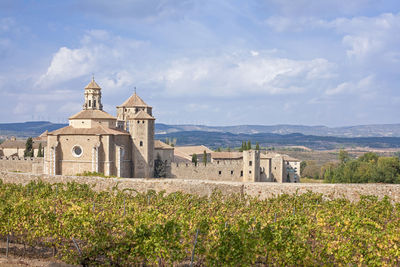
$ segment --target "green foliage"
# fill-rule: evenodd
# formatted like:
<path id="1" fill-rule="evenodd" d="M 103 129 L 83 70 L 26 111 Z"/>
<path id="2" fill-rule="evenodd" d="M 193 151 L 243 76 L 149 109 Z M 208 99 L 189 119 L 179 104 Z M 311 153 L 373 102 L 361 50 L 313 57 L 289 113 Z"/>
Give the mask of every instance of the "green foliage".
<path id="1" fill-rule="evenodd" d="M 306 166 L 307 166 L 307 162 L 305 161 L 301 161 L 300 166 L 300 172 L 301 176 L 303 176 L 303 172 Z"/>
<path id="2" fill-rule="evenodd" d="M 320 177 L 320 172 L 321 168 L 319 167 L 315 161 L 311 160 L 306 162 L 304 161 L 300 163 L 301 175 L 302 177 L 306 177 L 315 179 L 319 179 Z M 302 167 L 302 163 L 303 165 L 303 170 Z"/>
<path id="3" fill-rule="evenodd" d="M 361 196 L 359 203 L 342 199 L 326 200 L 320 195 L 309 192 L 301 195 L 284 195 L 264 200 L 238 195 L 225 195 L 215 192 L 208 198 L 178 192 L 167 195 L 163 192 L 127 193 L 117 190 L 102 192 L 94 192 L 89 185 L 73 183 L 63 184 L 49 184 L 41 182 L 31 182 L 27 186 L 5 183 L 0 180 L 0 236 L 4 239 L 8 234 L 14 242 L 9 251 L 14 254 L 14 244 L 56 248 L 56 257 L 70 264 L 90 266 L 178 266 L 190 262 L 196 230 L 198 234 L 194 260 L 194 266 L 384 266 L 398 266 L 400 262 L 399 248 L 400 214 L 400 204 L 393 205 L 387 197 L 381 200 L 373 196 Z M 78 243 L 81 253 L 75 249 L 72 238 Z"/>
<path id="4" fill-rule="evenodd" d="M 32 137 L 29 137 L 26 142 L 25 147 L 24 153 L 24 157 L 34 157 L 33 141 Z"/>
<path id="5" fill-rule="evenodd" d="M 207 162 L 207 153 L 205 149 L 203 152 L 203 156 L 202 160 L 205 166 L 206 166 Z"/>
<path id="6" fill-rule="evenodd" d="M 44 157 L 43 148 L 42 147 L 42 143 L 39 143 L 39 145 L 37 157 Z"/>
<path id="7" fill-rule="evenodd" d="M 221 147 L 218 147 L 216 151 L 217 152 L 221 152 Z"/>
<path id="8" fill-rule="evenodd" d="M 117 176 L 107 176 L 103 174 L 105 173 L 95 172 L 85 171 L 82 173 L 76 174 L 76 176 L 88 176 L 97 177 L 110 178 L 114 178 Z"/>
<path id="9" fill-rule="evenodd" d="M 193 163 L 197 166 L 198 161 L 197 156 L 197 154 L 193 154 L 192 157 L 192 163 Z"/>
<path id="10" fill-rule="evenodd" d="M 154 177 L 157 178 L 164 178 L 167 176 L 166 163 L 162 161 L 161 155 L 157 153 L 156 159 L 154 162 Z"/>
<path id="11" fill-rule="evenodd" d="M 342 149 L 339 152 L 338 158 L 341 163 L 345 163 L 350 160 L 350 156 L 349 156 L 348 152 Z"/>
<path id="12" fill-rule="evenodd" d="M 245 150 L 251 150 L 252 148 L 251 142 L 252 141 L 248 140 L 247 145 L 247 149 Z"/>
<path id="13" fill-rule="evenodd" d="M 396 157 L 380 157 L 374 153 L 367 153 L 357 159 L 351 160 L 350 159 L 342 160 L 340 164 L 336 166 L 332 166 L 324 169 L 323 174 L 324 180 L 329 183 L 400 183 L 400 159 Z"/>
<path id="14" fill-rule="evenodd" d="M 256 145 L 255 150 L 260 150 L 260 146 L 258 142 L 256 142 Z"/>

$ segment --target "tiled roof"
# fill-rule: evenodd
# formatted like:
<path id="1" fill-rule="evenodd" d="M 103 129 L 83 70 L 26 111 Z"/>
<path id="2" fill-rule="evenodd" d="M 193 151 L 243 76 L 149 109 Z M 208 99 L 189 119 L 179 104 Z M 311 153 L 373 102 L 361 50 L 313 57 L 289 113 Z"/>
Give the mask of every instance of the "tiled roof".
<path id="1" fill-rule="evenodd" d="M 211 158 L 216 159 L 239 159 L 243 158 L 243 153 L 241 152 L 212 152 L 211 154 Z"/>
<path id="2" fill-rule="evenodd" d="M 0 144 L 0 148 L 14 148 L 25 149 L 26 141 L 27 140 L 7 140 Z M 33 147 L 34 149 L 38 149 L 39 148 L 39 144 L 42 143 L 42 147 L 45 147 L 47 143 L 46 141 L 33 141 Z"/>
<path id="3" fill-rule="evenodd" d="M 129 133 L 125 131 L 122 130 L 109 128 L 104 126 L 100 124 L 98 124 L 94 127 L 90 128 L 75 128 L 71 126 L 67 126 L 63 128 L 48 133 L 48 135 L 99 135 L 97 134 L 104 135 L 129 135 Z"/>
<path id="4" fill-rule="evenodd" d="M 127 119 L 142 119 L 155 120 L 155 118 L 144 111 L 142 110 L 139 111 L 139 112 L 135 114 L 130 118 Z"/>
<path id="5" fill-rule="evenodd" d="M 150 107 L 135 93 L 127 99 L 124 103 L 117 107 Z"/>
<path id="6" fill-rule="evenodd" d="M 87 89 L 101 89 L 101 88 L 94 80 L 93 78 L 90 83 L 84 88 Z"/>
<path id="7" fill-rule="evenodd" d="M 154 140 L 154 148 L 157 149 L 174 149 L 173 147 L 159 140 Z"/>
<path id="8" fill-rule="evenodd" d="M 100 110 L 83 110 L 68 118 L 71 119 L 109 119 L 115 120 L 117 119 L 113 116 L 104 111 Z"/>
<path id="9" fill-rule="evenodd" d="M 214 152 L 207 147 L 202 145 L 200 146 L 179 146 L 175 147 L 175 151 L 179 151 L 179 152 L 187 155 L 200 154 L 204 153 L 205 150 L 207 154 L 208 153 L 210 153 Z"/>

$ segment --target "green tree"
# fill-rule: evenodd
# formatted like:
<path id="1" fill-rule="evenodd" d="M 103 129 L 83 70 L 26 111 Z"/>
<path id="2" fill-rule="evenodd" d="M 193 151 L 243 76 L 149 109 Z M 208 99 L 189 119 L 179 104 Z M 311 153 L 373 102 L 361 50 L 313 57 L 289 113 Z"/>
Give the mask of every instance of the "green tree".
<path id="1" fill-rule="evenodd" d="M 306 166 L 307 166 L 307 162 L 305 161 L 301 161 L 300 166 L 300 175 L 303 176 L 303 172 Z"/>
<path id="2" fill-rule="evenodd" d="M 216 151 L 217 152 L 221 152 L 221 147 L 218 147 Z"/>
<path id="3" fill-rule="evenodd" d="M 26 142 L 25 146 L 24 157 L 33 157 L 34 155 L 33 145 L 33 141 L 32 137 L 29 137 Z"/>
<path id="4" fill-rule="evenodd" d="M 359 158 L 360 161 L 367 162 L 372 162 L 377 163 L 379 157 L 376 153 L 370 152 L 368 152 L 364 154 L 360 157 Z"/>
<path id="5" fill-rule="evenodd" d="M 39 143 L 39 145 L 37 157 L 43 157 L 44 156 L 43 152 L 42 143 Z"/>
<path id="6" fill-rule="evenodd" d="M 160 154 L 157 154 L 156 159 L 154 163 L 154 177 L 157 178 L 165 178 L 167 175 L 166 169 L 166 165 L 165 162 L 163 162 L 161 157 Z"/>
<path id="7" fill-rule="evenodd" d="M 260 150 L 260 147 L 258 142 L 256 142 L 256 147 L 255 148 L 256 150 Z"/>
<path id="8" fill-rule="evenodd" d="M 227 151 L 230 152 L 231 152 L 231 149 L 228 145 Z"/>
<path id="9" fill-rule="evenodd" d="M 347 151 L 343 149 L 342 148 L 339 152 L 338 158 L 341 164 L 342 162 L 342 164 L 345 163 L 350 160 L 350 157 Z"/>
<path id="10" fill-rule="evenodd" d="M 207 162 L 207 154 L 206 150 L 204 150 L 203 155 L 203 159 L 202 160 L 205 166 L 206 166 Z"/>
<path id="11" fill-rule="evenodd" d="M 197 166 L 198 159 L 197 158 L 197 154 L 193 154 L 192 157 L 192 163 L 196 164 L 194 165 Z"/>
<path id="12" fill-rule="evenodd" d="M 252 148 L 251 142 L 252 141 L 248 140 L 247 145 L 247 150 L 251 150 Z"/>

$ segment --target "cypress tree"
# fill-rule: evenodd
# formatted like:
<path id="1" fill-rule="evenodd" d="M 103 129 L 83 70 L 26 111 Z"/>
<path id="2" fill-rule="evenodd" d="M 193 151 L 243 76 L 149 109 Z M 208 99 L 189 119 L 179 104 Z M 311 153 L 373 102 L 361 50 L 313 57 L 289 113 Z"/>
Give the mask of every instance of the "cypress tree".
<path id="1" fill-rule="evenodd" d="M 33 157 L 33 141 L 32 137 L 29 137 L 26 142 L 25 146 L 24 157 Z"/>
<path id="2" fill-rule="evenodd" d="M 162 160 L 160 154 L 157 154 L 156 161 L 155 159 L 154 166 L 154 177 L 157 178 L 165 178 L 166 176 L 166 168 L 165 164 Z"/>
<path id="3" fill-rule="evenodd" d="M 207 154 L 206 150 L 204 150 L 203 155 L 203 162 L 206 167 L 207 161 Z"/>
<path id="4" fill-rule="evenodd" d="M 249 139 L 247 145 L 247 150 L 251 150 L 252 149 L 251 142 Z"/>
<path id="5" fill-rule="evenodd" d="M 192 157 L 192 163 L 196 164 L 194 165 L 197 166 L 197 154 L 193 154 Z"/>
<path id="6" fill-rule="evenodd" d="M 258 142 L 256 142 L 256 148 L 254 149 L 259 150 L 260 150 L 260 147 Z"/>
<path id="7" fill-rule="evenodd" d="M 43 157 L 42 150 L 42 143 L 39 143 L 39 145 L 37 157 Z"/>

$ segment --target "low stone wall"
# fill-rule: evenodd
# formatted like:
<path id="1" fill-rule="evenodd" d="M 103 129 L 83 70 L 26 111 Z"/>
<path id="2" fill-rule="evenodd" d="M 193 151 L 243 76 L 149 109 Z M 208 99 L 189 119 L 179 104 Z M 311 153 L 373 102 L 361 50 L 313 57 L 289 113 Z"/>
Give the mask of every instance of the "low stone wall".
<path id="1" fill-rule="evenodd" d="M 187 193 L 203 196 L 209 196 L 214 190 L 218 190 L 225 194 L 245 194 L 263 199 L 272 197 L 283 194 L 301 194 L 310 191 L 323 194 L 325 198 L 330 199 L 343 197 L 353 201 L 359 200 L 359 195 L 374 195 L 380 197 L 389 196 L 393 202 L 400 202 L 400 185 L 382 184 L 301 184 L 285 183 L 281 184 L 275 183 L 251 183 L 219 181 L 199 180 L 167 179 L 142 179 L 120 178 L 83 177 L 79 176 L 55 176 L 18 173 L 0 172 L 0 178 L 6 183 L 28 184 L 31 181 L 42 181 L 52 183 L 60 183 L 75 182 L 92 185 L 96 191 L 109 190 L 116 186 L 120 189 L 133 189 L 139 192 L 145 192 L 149 190 L 162 191 L 169 193 L 180 191 Z"/>
<path id="2" fill-rule="evenodd" d="M 20 172 L 27 173 L 42 174 L 43 172 L 43 158 L 34 158 L 26 157 L 22 158 L 16 157 L 0 157 L 0 171 L 13 172 Z"/>

